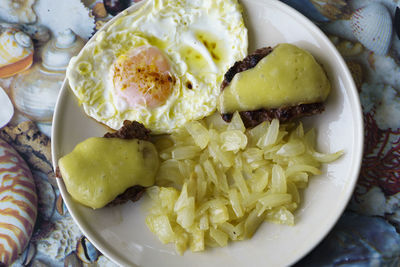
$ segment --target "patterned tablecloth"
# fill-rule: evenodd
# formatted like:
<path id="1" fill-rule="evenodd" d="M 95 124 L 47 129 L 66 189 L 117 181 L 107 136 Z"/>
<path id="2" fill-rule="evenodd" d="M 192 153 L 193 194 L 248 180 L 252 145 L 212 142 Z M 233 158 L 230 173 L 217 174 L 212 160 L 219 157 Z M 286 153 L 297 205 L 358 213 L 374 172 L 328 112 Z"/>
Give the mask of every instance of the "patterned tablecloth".
<path id="1" fill-rule="evenodd" d="M 37 217 L 31 238 L 26 247 L 11 266 L 115 266 L 112 262 L 98 252 L 82 234 L 67 211 L 56 185 L 51 163 L 50 141 L 51 119 L 58 91 L 65 76 L 65 68 L 70 57 L 78 52 L 91 35 L 115 14 L 136 1 L 103 1 L 114 3 L 114 7 L 106 10 L 102 0 L 0 0 L 0 78 L 4 73 L 4 65 L 11 76 L 0 79 L 0 137 L 13 147 L 24 158 L 33 174 L 38 196 Z M 365 134 L 364 156 L 358 183 L 350 203 L 334 228 L 320 244 L 296 265 L 302 266 L 319 265 L 400 266 L 400 46 L 400 0 L 281 0 L 301 12 L 313 21 L 326 33 L 345 59 L 354 77 L 363 107 Z M 7 33 L 21 32 L 19 41 L 25 44 L 18 53 L 7 45 Z M 33 64 L 25 71 L 14 74 L 10 71 L 23 69 L 23 65 L 6 65 L 19 60 L 17 54 L 28 60 L 33 60 Z M 4 208 L 1 203 L 7 196 L 7 190 L 3 189 L 6 184 L 0 184 L 0 218 Z M 64 36 L 57 41 L 69 44 L 63 50 L 55 48 L 56 36 Z M 0 229 L 0 262 L 3 253 L 4 231 Z M 12 99 L 12 106 L 5 97 L 4 92 Z M 13 111 L 12 121 L 6 119 Z"/>

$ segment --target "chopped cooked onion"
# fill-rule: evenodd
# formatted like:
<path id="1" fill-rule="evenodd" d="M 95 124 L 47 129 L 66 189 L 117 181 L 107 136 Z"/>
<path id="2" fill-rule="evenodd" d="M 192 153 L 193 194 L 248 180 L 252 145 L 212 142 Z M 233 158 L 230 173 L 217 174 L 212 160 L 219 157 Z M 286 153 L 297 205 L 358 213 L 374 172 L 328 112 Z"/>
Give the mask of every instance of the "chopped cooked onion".
<path id="1" fill-rule="evenodd" d="M 193 251 L 202 251 L 207 246 L 226 246 L 229 240 L 242 240 L 251 237 L 263 221 L 290 225 L 294 224 L 294 213 L 300 202 L 299 190 L 307 185 L 310 176 L 321 174 L 321 163 L 332 162 L 342 155 L 343 151 L 330 154 L 325 154 L 315 151 L 316 135 L 314 130 L 304 133 L 302 123 L 296 125 L 292 123 L 280 125 L 278 120 L 263 123 L 251 129 L 245 129 L 239 115 L 235 113 L 230 123 L 225 123 L 217 114 L 198 122 L 191 122 L 174 134 L 160 137 L 156 141 L 162 161 L 156 180 L 157 185 L 147 190 L 153 201 L 153 205 L 146 219 L 146 223 L 152 232 L 156 234 L 163 243 L 174 243 L 177 251 L 182 254 L 188 247 Z"/>

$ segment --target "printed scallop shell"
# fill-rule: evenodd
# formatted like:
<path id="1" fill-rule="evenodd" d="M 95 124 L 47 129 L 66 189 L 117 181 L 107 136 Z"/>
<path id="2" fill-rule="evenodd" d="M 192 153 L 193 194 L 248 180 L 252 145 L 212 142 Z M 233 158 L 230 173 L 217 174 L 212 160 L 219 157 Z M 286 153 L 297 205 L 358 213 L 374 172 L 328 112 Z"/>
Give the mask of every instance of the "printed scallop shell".
<path id="1" fill-rule="evenodd" d="M 353 33 L 358 40 L 368 49 L 379 55 L 386 55 L 390 47 L 393 29 L 391 16 L 385 6 L 381 4 L 377 3 L 372 3 L 367 6 L 358 9 L 352 14 L 351 21 L 351 25 Z"/>
<path id="2" fill-rule="evenodd" d="M 0 138 L 0 262 L 8 266 L 23 252 L 29 241 L 33 230 L 37 214 L 37 198 L 34 181 L 31 173 L 26 163 L 12 147 Z"/>
<path id="3" fill-rule="evenodd" d="M 27 71 L 17 75 L 10 85 L 11 91 L 10 96 L 16 109 L 32 120 L 42 122 L 50 122 L 54 112 L 54 108 L 60 88 L 61 88 L 62 82 L 65 76 L 64 73 L 54 72 L 48 73 L 40 64 L 36 64 Z"/>

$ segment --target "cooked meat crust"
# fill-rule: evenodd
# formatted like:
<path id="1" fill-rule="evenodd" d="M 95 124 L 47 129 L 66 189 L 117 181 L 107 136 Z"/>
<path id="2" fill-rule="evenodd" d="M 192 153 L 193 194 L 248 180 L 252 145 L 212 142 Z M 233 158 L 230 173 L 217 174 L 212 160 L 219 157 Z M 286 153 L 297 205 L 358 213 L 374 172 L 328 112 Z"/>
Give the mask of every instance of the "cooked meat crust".
<path id="1" fill-rule="evenodd" d="M 286 122 L 299 117 L 312 115 L 317 114 L 323 112 L 324 108 L 323 103 L 314 103 L 310 104 L 302 104 L 294 106 L 278 108 L 276 109 L 261 109 L 253 111 L 244 111 L 239 113 L 246 128 L 254 127 L 264 121 L 270 121 L 276 118 L 281 122 Z M 232 118 L 233 114 L 221 114 L 224 121 L 230 122 Z"/>
<path id="2" fill-rule="evenodd" d="M 145 191 L 146 188 L 142 186 L 137 185 L 127 189 L 126 191 L 115 198 L 114 200 L 107 204 L 107 206 L 114 206 L 126 203 L 127 202 L 130 200 L 133 202 L 139 200 Z"/>
<path id="3" fill-rule="evenodd" d="M 238 73 L 252 68 L 255 67 L 260 60 L 272 52 L 273 49 L 270 47 L 264 47 L 266 48 L 261 48 L 256 50 L 251 54 L 250 54 L 241 61 L 237 61 L 226 73 L 224 76 L 224 79 L 221 85 L 221 91 L 231 82 L 234 76 Z"/>
<path id="4" fill-rule="evenodd" d="M 320 113 L 324 111 L 324 103 L 312 103 L 310 104 L 302 104 L 294 106 L 283 107 L 271 109 L 261 109 L 253 111 L 244 111 L 239 113 L 246 128 L 254 127 L 262 122 L 267 120 L 270 121 L 276 118 L 281 122 L 286 122 L 299 117 L 312 115 Z M 266 47 L 255 50 L 254 53 L 250 54 L 241 61 L 237 61 L 227 72 L 221 85 L 221 91 L 223 91 L 227 85 L 231 82 L 234 76 L 238 73 L 255 67 L 260 60 L 272 52 L 272 47 Z M 220 114 L 225 121 L 230 122 L 233 114 Z"/>
<path id="5" fill-rule="evenodd" d="M 106 138 L 111 138 L 130 139 L 136 139 L 148 141 L 150 140 L 150 130 L 146 129 L 144 125 L 138 122 L 125 120 L 122 127 L 118 131 L 111 133 L 107 133 L 103 136 Z"/>
<path id="6" fill-rule="evenodd" d="M 117 131 L 113 133 L 107 133 L 103 136 L 106 138 L 134 139 L 138 139 L 148 141 L 150 140 L 150 131 L 142 124 L 138 122 L 125 120 L 122 127 Z M 140 199 L 144 192 L 146 188 L 142 186 L 137 185 L 127 189 L 126 191 L 118 196 L 106 206 L 112 206 L 119 205 L 125 203 L 130 200 L 134 202 Z"/>

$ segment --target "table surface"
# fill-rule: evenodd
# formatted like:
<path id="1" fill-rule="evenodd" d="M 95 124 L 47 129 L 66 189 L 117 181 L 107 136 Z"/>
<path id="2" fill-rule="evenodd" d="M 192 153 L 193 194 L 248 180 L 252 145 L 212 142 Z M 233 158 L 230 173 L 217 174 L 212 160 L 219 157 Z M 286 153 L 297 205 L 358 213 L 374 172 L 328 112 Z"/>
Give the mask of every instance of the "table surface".
<path id="1" fill-rule="evenodd" d="M 358 89 L 363 109 L 365 133 L 364 155 L 359 179 L 352 198 L 345 211 L 333 229 L 319 245 L 296 265 L 301 266 L 344 265 L 379 265 L 400 266 L 400 58 L 400 3 L 396 0 L 281 0 L 304 14 L 325 32 L 340 52 L 351 70 Z M 0 86 L 13 100 L 15 113 L 11 121 L 0 130 L 0 136 L 15 148 L 27 162 L 33 173 L 38 193 L 38 216 L 32 237 L 26 249 L 12 266 L 81 266 L 89 263 L 95 266 L 115 266 L 112 262 L 98 252 L 82 234 L 68 213 L 57 188 L 52 170 L 50 148 L 51 115 L 57 95 L 42 91 L 31 97 L 41 100 L 40 110 L 29 110 L 17 99 L 23 97 L 18 90 L 23 85 L 34 88 L 33 81 L 59 88 L 65 75 L 63 67 L 50 74 L 39 70 L 43 63 L 40 59 L 53 40 L 54 33 L 70 28 L 77 34 L 80 45 L 113 16 L 104 9 L 103 0 L 50 0 L 28 0 L 26 5 L 16 6 L 6 1 L 0 9 L 0 20 L 8 23 L 0 23 L 0 28 L 14 27 L 28 34 L 33 41 L 35 50 L 33 64 L 26 72 L 0 79 Z M 63 21 L 69 21 L 67 27 Z M 365 29 L 360 32 L 357 27 Z M 39 137 L 32 140 L 32 136 Z"/>

